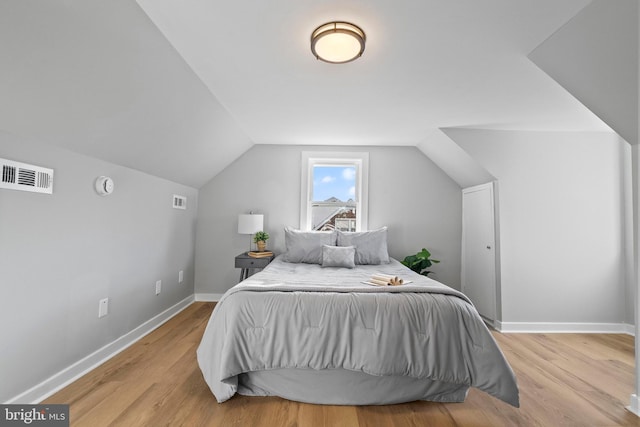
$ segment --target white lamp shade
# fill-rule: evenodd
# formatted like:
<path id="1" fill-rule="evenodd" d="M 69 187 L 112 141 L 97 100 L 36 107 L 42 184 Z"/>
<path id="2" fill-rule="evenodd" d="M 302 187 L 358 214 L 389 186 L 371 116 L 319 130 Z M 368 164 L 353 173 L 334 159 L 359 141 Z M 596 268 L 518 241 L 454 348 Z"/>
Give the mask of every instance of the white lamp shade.
<path id="1" fill-rule="evenodd" d="M 263 231 L 263 214 L 240 214 L 238 217 L 238 234 L 254 234 L 258 231 Z"/>

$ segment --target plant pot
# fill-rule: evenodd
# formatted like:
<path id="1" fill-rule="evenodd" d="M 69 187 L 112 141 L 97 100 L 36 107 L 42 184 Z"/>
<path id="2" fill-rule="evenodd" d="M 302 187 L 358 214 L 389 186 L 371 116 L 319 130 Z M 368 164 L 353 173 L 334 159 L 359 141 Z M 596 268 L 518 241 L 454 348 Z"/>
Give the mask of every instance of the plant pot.
<path id="1" fill-rule="evenodd" d="M 265 251 L 266 247 L 266 242 L 264 241 L 260 241 L 256 242 L 256 243 L 258 251 Z"/>

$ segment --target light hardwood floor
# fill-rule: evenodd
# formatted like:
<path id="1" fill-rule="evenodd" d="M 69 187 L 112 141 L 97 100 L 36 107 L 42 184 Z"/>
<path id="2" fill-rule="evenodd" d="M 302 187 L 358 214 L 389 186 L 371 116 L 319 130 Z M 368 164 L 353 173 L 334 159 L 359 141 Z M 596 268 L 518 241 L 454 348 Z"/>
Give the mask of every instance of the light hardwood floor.
<path id="1" fill-rule="evenodd" d="M 634 337 L 624 335 L 582 334 L 494 334 L 516 374 L 520 389 L 521 408 L 517 409 L 473 388 L 464 403 L 448 404 L 421 402 L 383 406 L 329 406 L 305 404 L 274 398 L 236 396 L 223 404 L 218 404 L 203 380 L 196 362 L 195 352 L 213 307 L 214 303 L 195 303 L 164 325 L 112 359 L 49 398 L 44 403 L 70 403 L 71 426 L 328 426 L 575 426 L 640 426 L 640 419 L 624 409 L 633 390 L 634 368 Z"/>

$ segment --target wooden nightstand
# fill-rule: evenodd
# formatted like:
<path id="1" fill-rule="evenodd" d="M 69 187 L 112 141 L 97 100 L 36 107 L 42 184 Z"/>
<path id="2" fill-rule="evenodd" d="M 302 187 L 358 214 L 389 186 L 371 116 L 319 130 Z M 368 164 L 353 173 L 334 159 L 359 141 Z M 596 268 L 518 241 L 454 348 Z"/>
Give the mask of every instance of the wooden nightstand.
<path id="1" fill-rule="evenodd" d="M 241 272 L 239 282 L 249 277 L 253 272 L 249 270 L 260 269 L 265 267 L 274 259 L 275 255 L 267 257 L 259 258 L 254 258 L 250 256 L 245 252 L 235 257 L 235 267 L 241 269 Z"/>

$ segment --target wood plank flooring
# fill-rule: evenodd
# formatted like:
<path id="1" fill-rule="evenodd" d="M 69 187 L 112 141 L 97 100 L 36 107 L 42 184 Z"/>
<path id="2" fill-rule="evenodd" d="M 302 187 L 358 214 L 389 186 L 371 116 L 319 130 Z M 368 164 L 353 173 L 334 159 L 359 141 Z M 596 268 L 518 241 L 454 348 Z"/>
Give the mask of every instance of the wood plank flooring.
<path id="1" fill-rule="evenodd" d="M 437 426 L 640 426 L 640 419 L 624 409 L 634 388 L 634 340 L 632 336 L 611 334 L 494 334 L 516 374 L 520 389 L 521 408 L 517 409 L 473 388 L 464 403 L 447 404 L 422 402 L 382 406 L 331 406 L 306 404 L 274 398 L 236 396 L 223 404 L 217 403 L 204 381 L 197 365 L 195 352 L 215 303 L 195 303 L 164 325 L 112 359 L 49 398 L 44 403 L 70 403 L 71 426 L 324 426 L 328 427 Z"/>

